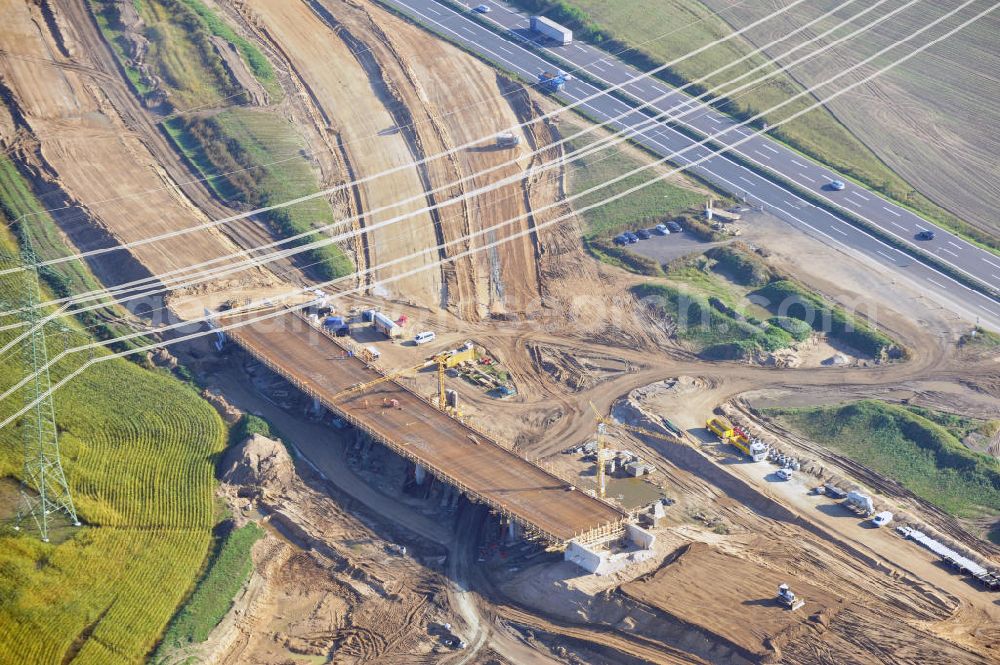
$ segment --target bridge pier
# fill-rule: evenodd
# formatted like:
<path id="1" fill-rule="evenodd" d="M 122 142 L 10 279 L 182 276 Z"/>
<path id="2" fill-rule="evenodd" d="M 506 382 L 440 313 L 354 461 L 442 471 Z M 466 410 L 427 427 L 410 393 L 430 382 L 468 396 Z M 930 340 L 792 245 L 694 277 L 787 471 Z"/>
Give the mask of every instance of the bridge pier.
<path id="1" fill-rule="evenodd" d="M 423 485 L 427 475 L 426 470 L 420 463 L 415 464 L 414 477 L 415 481 L 417 485 Z"/>
<path id="2" fill-rule="evenodd" d="M 321 401 L 318 397 L 313 397 L 311 406 L 309 410 L 309 415 L 314 418 L 321 419 L 325 413 L 326 410 Z"/>

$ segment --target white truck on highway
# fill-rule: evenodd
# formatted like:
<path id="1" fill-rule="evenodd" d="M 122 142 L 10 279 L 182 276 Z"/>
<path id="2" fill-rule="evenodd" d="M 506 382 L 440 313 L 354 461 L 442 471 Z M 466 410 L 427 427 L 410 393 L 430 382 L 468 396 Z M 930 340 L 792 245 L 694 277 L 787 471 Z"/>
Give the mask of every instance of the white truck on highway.
<path id="1" fill-rule="evenodd" d="M 551 39 L 564 46 L 572 43 L 573 34 L 571 30 L 542 16 L 532 16 L 530 20 L 530 26 L 531 30 Z"/>

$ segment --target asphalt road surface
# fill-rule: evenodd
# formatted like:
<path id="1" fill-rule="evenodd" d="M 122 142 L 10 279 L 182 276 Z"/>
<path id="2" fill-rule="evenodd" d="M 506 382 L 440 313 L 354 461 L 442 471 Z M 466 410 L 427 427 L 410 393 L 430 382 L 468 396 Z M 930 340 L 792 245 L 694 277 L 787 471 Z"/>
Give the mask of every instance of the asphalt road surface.
<path id="1" fill-rule="evenodd" d="M 994 328 L 1000 328 L 1000 300 L 973 290 L 920 260 L 893 247 L 824 208 L 820 208 L 778 183 L 720 154 L 687 169 L 704 179 L 834 246 L 860 252 L 888 268 L 906 274 L 928 290 L 943 294 L 956 310 Z M 900 240 L 916 247 L 1000 293 L 1000 258 L 941 228 L 763 135 L 731 149 L 743 158 L 777 174 Z M 553 64 L 534 51 L 528 41 L 563 60 L 597 80 L 615 86 L 640 75 L 640 71 L 591 46 L 575 42 L 565 46 L 539 43 L 530 31 L 528 17 L 495 0 L 482 0 L 493 11 L 482 16 L 507 32 L 502 36 L 478 23 L 470 13 L 461 13 L 435 0 L 381 0 L 407 16 L 530 81 L 535 81 L 539 72 L 554 70 Z M 625 113 L 629 114 L 608 125 L 618 129 L 637 128 L 633 140 L 661 156 L 688 149 L 670 160 L 684 167 L 712 152 L 680 131 L 654 120 L 634 109 L 663 95 L 667 96 L 646 108 L 659 112 L 684 110 L 692 102 L 689 96 L 671 89 L 666 84 L 648 78 L 625 86 L 631 105 L 606 94 L 584 103 L 579 108 L 601 122 Z M 707 109 L 692 112 L 677 122 L 705 135 L 732 130 L 714 139 L 722 145 L 743 139 L 752 133 L 730 117 Z M 605 90 L 574 76 L 557 97 L 571 103 Z M 935 239 L 919 242 L 914 236 L 926 228 L 935 231 Z M 894 52 L 897 58 L 924 43 L 918 39 Z M 969 16 L 961 13 L 942 23 L 942 31 Z M 829 185 L 835 179 L 847 183 L 843 191 L 833 191 Z"/>

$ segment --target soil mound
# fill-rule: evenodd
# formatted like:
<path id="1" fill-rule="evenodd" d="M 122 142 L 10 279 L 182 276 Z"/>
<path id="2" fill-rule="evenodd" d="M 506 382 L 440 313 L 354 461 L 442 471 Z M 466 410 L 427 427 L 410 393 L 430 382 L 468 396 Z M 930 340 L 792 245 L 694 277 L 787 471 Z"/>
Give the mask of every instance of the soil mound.
<path id="1" fill-rule="evenodd" d="M 228 484 L 240 486 L 246 490 L 269 488 L 287 488 L 295 476 L 293 462 L 281 442 L 256 434 L 228 452 L 222 466 L 222 481 Z"/>

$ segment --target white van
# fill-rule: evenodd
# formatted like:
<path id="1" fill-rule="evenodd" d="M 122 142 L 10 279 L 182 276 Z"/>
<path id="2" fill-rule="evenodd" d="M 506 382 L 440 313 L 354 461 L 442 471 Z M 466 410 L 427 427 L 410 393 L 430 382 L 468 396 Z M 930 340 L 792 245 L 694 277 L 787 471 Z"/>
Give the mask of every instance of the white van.
<path id="1" fill-rule="evenodd" d="M 875 527 L 881 527 L 886 525 L 892 522 L 894 516 L 892 512 L 887 511 L 883 511 L 874 516 L 871 521 Z"/>
<path id="2" fill-rule="evenodd" d="M 436 334 L 432 331 L 419 332 L 415 337 L 414 340 L 417 345 L 421 345 L 432 341 L 436 338 Z"/>

